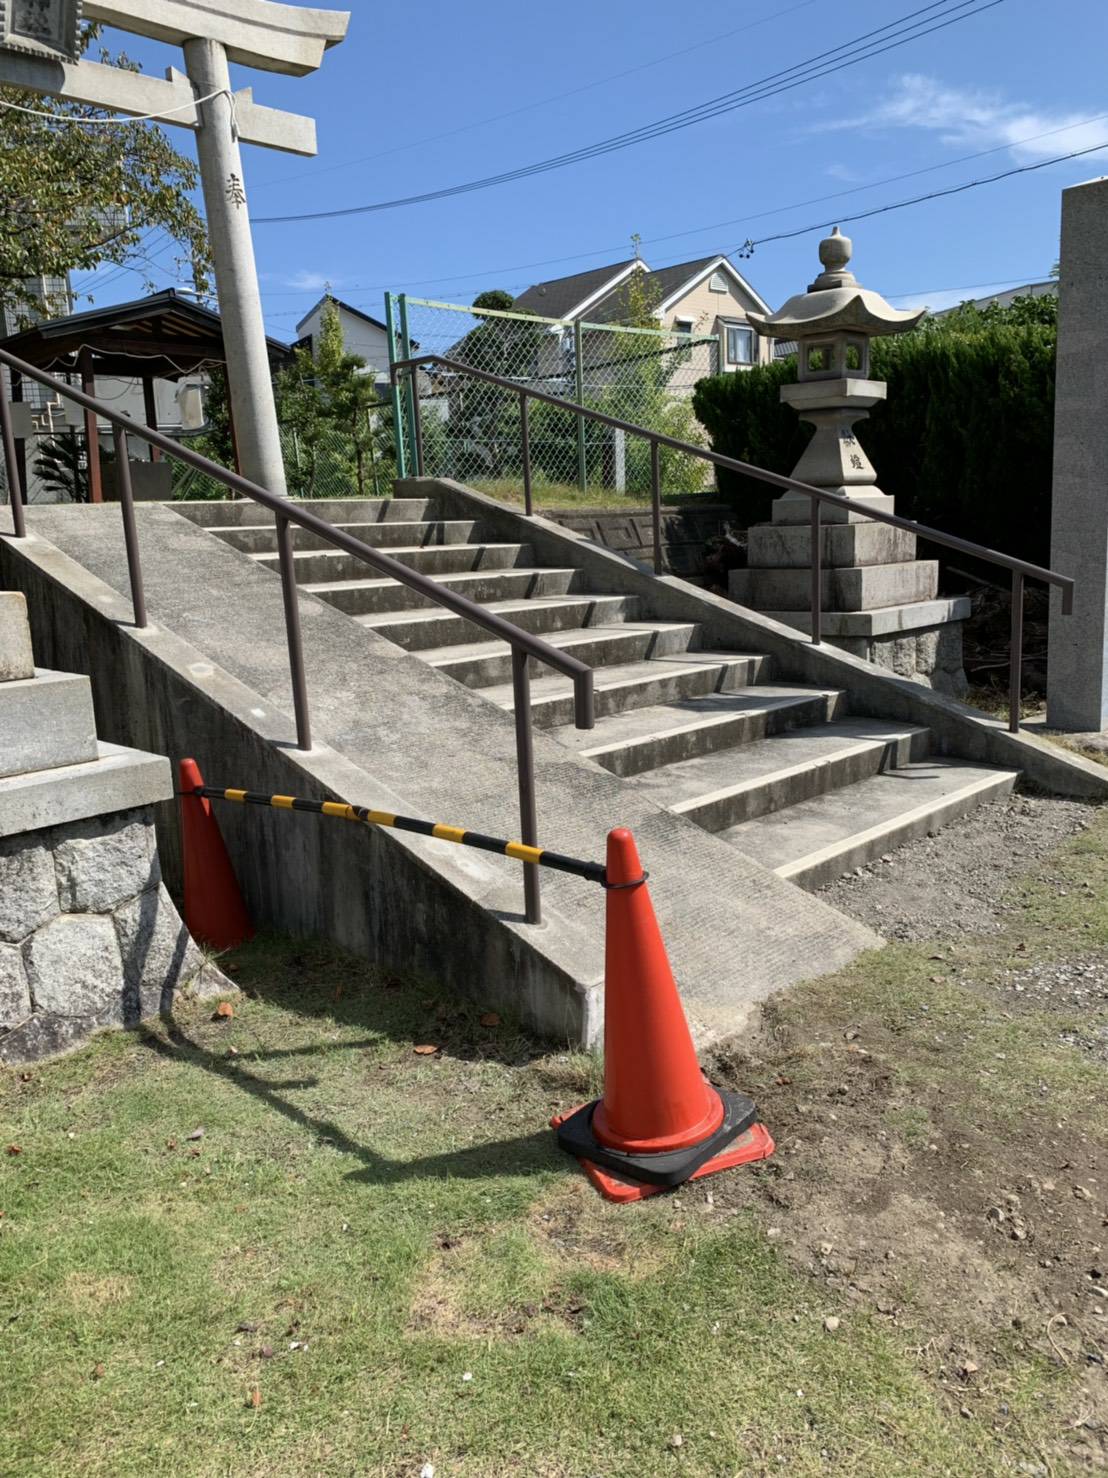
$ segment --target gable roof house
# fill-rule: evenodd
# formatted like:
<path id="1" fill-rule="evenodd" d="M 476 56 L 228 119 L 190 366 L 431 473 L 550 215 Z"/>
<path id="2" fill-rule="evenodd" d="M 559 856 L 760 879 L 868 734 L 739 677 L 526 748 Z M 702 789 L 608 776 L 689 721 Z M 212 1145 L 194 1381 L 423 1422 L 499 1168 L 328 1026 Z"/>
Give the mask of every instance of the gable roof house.
<path id="1" fill-rule="evenodd" d="M 373 372 L 376 384 L 388 381 L 389 360 L 387 327 L 385 323 L 369 314 L 326 293 L 296 325 L 297 338 L 294 347 L 308 349 L 315 358 L 325 307 L 330 301 L 337 311 L 346 351 L 361 356 Z"/>
<path id="2" fill-rule="evenodd" d="M 771 348 L 752 331 L 747 311 L 770 312 L 767 304 L 724 255 L 718 254 L 653 270 L 641 257 L 536 284 L 516 298 L 514 308 L 546 317 L 598 325 L 625 323 L 629 312 L 630 286 L 635 273 L 644 273 L 649 279 L 648 291 L 655 302 L 654 314 L 661 329 L 719 339 L 722 369 L 732 370 L 767 361 Z"/>

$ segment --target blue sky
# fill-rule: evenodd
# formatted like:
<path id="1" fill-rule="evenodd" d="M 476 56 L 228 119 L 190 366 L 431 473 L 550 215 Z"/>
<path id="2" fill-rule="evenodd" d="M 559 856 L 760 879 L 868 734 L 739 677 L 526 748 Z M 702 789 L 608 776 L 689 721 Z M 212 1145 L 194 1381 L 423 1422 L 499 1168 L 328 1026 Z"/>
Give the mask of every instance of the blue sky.
<path id="1" fill-rule="evenodd" d="M 1001 286 L 1045 277 L 1057 256 L 1060 189 L 1108 171 L 1108 94 L 1104 65 L 1108 28 L 1106 0 L 1003 0 L 992 8 L 877 58 L 667 136 L 547 174 L 452 198 L 343 219 L 254 227 L 268 329 L 285 339 L 328 282 L 336 295 L 380 317 L 385 288 L 466 304 L 483 288 L 523 289 L 532 282 L 626 258 L 638 232 L 646 261 L 658 265 L 733 250 L 747 238 L 787 231 L 1105 142 L 1106 150 L 944 199 L 849 224 L 859 278 L 904 307 L 922 302 L 936 307 Z M 432 190 L 510 169 L 603 139 L 756 81 L 917 9 L 925 0 L 686 0 L 679 5 L 648 0 L 567 0 L 528 7 L 503 0 L 432 0 L 388 6 L 353 0 L 349 34 L 312 77 L 298 79 L 236 68 L 235 85 L 253 85 L 257 101 L 317 117 L 320 151 L 315 160 L 244 148 L 248 199 L 254 217 L 343 207 Z M 811 279 L 819 231 L 760 246 L 739 268 L 774 307 Z M 106 271 L 77 280 L 98 304 L 127 299 L 144 291 L 139 276 Z M 111 34 L 152 73 L 181 62 L 179 51 Z M 177 282 L 172 251 L 162 237 L 149 244 L 159 287 Z M 174 142 L 191 151 L 190 133 L 173 128 Z M 927 171 L 894 183 L 877 183 L 913 171 Z"/>

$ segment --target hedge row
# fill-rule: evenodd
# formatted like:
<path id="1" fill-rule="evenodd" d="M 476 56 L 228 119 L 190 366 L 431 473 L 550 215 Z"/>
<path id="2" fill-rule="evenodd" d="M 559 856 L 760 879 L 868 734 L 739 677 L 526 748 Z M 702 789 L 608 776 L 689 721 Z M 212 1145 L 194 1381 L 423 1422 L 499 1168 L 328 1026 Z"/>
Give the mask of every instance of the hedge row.
<path id="1" fill-rule="evenodd" d="M 879 487 L 897 498 L 897 511 L 943 530 L 1044 564 L 1049 562 L 1050 512 L 1056 333 L 1056 298 L 1019 299 L 1008 309 L 964 307 L 946 319 L 928 320 L 914 332 L 873 342 L 872 377 L 887 381 L 887 397 L 855 429 L 877 471 Z M 796 378 L 796 357 L 743 372 L 700 380 L 692 404 L 715 450 L 776 472 L 791 473 L 811 433 L 779 399 L 780 385 Z M 767 519 L 774 494 L 762 483 L 720 470 L 720 491 L 739 504 L 739 520 L 748 524 Z"/>

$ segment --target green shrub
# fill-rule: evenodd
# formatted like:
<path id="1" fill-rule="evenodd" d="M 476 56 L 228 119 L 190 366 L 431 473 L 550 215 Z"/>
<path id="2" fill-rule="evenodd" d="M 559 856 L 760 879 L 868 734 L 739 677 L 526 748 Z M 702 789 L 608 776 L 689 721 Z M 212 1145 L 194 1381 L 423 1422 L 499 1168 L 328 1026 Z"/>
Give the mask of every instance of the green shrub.
<path id="1" fill-rule="evenodd" d="M 897 511 L 947 532 L 1039 562 L 1048 563 L 1056 333 L 1056 298 L 1019 299 L 1007 309 L 965 307 L 947 318 L 927 321 L 910 334 L 874 341 L 872 377 L 887 381 L 887 399 L 855 428 L 877 471 L 879 487 L 897 498 Z M 779 399 L 780 385 L 796 378 L 796 358 L 700 381 L 692 402 L 715 450 L 776 472 L 790 473 L 811 433 Z M 739 505 L 741 520 L 751 523 L 767 518 L 774 491 L 748 478 L 720 471 L 719 488 Z"/>

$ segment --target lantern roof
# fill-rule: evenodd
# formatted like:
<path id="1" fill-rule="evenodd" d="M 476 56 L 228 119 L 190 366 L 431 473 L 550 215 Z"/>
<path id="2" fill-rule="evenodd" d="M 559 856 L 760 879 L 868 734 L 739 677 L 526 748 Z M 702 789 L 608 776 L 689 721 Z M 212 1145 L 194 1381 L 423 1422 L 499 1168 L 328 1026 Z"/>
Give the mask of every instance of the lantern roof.
<path id="1" fill-rule="evenodd" d="M 768 337 L 788 340 L 841 331 L 877 336 L 905 332 L 917 324 L 927 310 L 896 310 L 877 292 L 861 287 L 847 267 L 852 254 L 852 241 L 836 228 L 819 243 L 819 255 L 823 270 L 802 294 L 793 295 L 776 313 L 761 314 L 747 311 L 748 320 L 758 332 Z"/>

